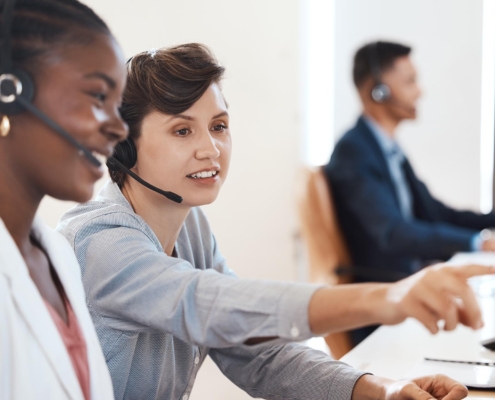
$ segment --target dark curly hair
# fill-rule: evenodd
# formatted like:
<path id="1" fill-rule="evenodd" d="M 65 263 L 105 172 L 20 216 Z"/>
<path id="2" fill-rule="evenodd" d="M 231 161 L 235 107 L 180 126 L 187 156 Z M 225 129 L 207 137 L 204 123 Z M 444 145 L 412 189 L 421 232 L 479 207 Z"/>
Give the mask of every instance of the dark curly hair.
<path id="1" fill-rule="evenodd" d="M 101 33 L 111 36 L 110 30 L 100 17 L 90 8 L 76 0 L 17 0 L 15 6 L 11 29 L 12 55 L 13 64 L 28 71 L 35 76 L 40 62 L 44 56 L 48 56 L 56 46 L 78 43 L 90 43 L 94 37 L 91 33 Z M 2 11 L 5 0 L 1 0 L 0 5 Z M 2 23 L 4 23 L 2 14 Z"/>

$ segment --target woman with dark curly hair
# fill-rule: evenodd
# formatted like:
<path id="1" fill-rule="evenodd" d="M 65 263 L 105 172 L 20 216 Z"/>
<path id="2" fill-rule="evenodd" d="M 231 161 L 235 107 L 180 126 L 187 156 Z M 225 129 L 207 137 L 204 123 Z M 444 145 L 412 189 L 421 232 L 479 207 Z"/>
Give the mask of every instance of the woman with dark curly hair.
<path id="1" fill-rule="evenodd" d="M 47 195 L 63 200 L 82 202 L 91 199 L 95 182 L 104 174 L 98 158 L 108 156 L 117 142 L 126 138 L 127 129 L 118 112 L 126 77 L 122 52 L 104 22 L 89 8 L 75 0 L 4 0 L 1 4 L 2 51 L 0 62 L 0 212 L 0 399 L 113 399 L 112 384 L 91 318 L 86 307 L 79 266 L 71 248 L 61 235 L 47 227 L 36 214 L 41 200 Z"/>

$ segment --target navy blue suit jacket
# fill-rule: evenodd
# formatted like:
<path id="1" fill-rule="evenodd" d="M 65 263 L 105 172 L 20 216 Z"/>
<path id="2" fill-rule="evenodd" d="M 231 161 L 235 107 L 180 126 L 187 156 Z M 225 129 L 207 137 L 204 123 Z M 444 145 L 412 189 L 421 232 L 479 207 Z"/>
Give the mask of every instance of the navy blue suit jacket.
<path id="1" fill-rule="evenodd" d="M 414 220 L 405 220 L 399 207 L 399 202 L 386 160 L 378 143 L 363 119 L 359 118 L 357 124 L 340 139 L 335 148 L 329 162 L 324 168 L 325 174 L 332 190 L 340 225 L 350 251 L 355 271 L 356 281 L 394 281 L 414 273 L 417 260 L 427 263 L 431 260 L 446 260 L 458 251 L 470 251 L 473 236 L 483 229 L 495 226 L 495 214 L 482 215 L 467 211 L 454 210 L 434 198 L 430 193 L 424 183 L 417 178 L 409 162 L 405 161 L 404 170 L 413 198 L 413 208 Z"/>

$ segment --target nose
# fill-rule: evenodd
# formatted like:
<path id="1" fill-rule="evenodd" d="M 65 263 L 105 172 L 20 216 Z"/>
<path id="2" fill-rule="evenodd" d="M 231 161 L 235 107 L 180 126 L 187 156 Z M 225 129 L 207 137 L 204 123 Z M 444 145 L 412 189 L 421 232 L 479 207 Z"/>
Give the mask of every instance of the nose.
<path id="1" fill-rule="evenodd" d="M 416 94 L 415 98 L 416 100 L 423 96 L 423 91 L 421 87 L 422 86 L 416 85 Z"/>
<path id="2" fill-rule="evenodd" d="M 106 127 L 105 132 L 109 137 L 117 142 L 121 142 L 127 138 L 129 129 L 127 124 L 122 118 L 118 111 L 114 112 L 109 122 Z"/>
<path id="3" fill-rule="evenodd" d="M 202 159 L 217 159 L 220 155 L 220 151 L 217 146 L 215 140 L 210 133 L 209 130 L 207 130 L 200 135 L 199 136 L 199 141 L 198 146 L 196 152 L 196 158 L 201 160 Z"/>

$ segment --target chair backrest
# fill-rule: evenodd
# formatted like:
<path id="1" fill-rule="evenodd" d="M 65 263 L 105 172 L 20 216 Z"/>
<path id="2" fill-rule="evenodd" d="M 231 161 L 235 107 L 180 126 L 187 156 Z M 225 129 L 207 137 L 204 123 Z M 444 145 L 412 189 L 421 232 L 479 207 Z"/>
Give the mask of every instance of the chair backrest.
<path id="1" fill-rule="evenodd" d="M 322 283 L 332 285 L 351 282 L 352 278 L 348 275 L 337 275 L 337 267 L 345 267 L 350 265 L 350 257 L 343 236 L 339 227 L 334 204 L 332 198 L 330 189 L 321 167 L 311 168 L 305 167 L 301 173 L 298 197 L 298 211 L 300 223 L 301 234 L 306 247 L 309 264 L 309 274 L 311 282 Z M 325 339 L 333 356 L 338 359 L 348 352 L 353 347 L 348 333 L 342 332 L 328 335 Z"/>
<path id="2" fill-rule="evenodd" d="M 301 232 L 306 246 L 310 265 L 309 272 L 311 281 L 330 284 L 347 283 L 351 281 L 350 277 L 337 275 L 336 271 L 338 267 L 350 266 L 351 260 L 337 220 L 336 212 L 330 189 L 321 167 L 305 167 L 302 172 L 298 197 L 298 208 Z"/>

